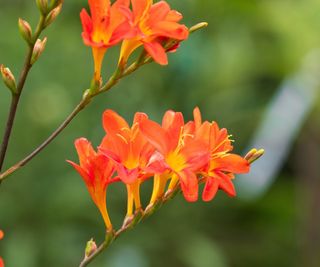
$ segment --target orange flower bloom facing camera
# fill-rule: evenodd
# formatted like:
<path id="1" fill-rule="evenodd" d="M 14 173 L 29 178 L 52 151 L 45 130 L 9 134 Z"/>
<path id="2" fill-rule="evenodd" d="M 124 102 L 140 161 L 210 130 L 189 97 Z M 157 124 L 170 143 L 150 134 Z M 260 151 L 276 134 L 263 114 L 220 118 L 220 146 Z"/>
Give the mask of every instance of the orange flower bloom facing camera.
<path id="1" fill-rule="evenodd" d="M 236 192 L 232 180 L 235 174 L 247 173 L 250 169 L 249 161 L 238 155 L 230 153 L 233 149 L 232 142 L 229 137 L 227 130 L 219 128 L 216 122 L 209 123 L 208 121 L 202 122 L 200 110 L 195 107 L 194 112 L 195 139 L 201 140 L 205 143 L 210 154 L 210 158 L 208 164 L 200 172 L 205 179 L 205 185 L 202 197 L 204 201 L 209 201 L 213 199 L 216 194 L 218 189 L 222 189 L 224 191 L 230 196 L 235 196 Z"/>
<path id="2" fill-rule="evenodd" d="M 92 47 L 94 60 L 94 66 L 95 70 L 94 77 L 95 81 L 100 81 L 101 67 L 104 56 L 108 48 L 120 42 L 125 38 L 131 37 L 132 33 L 130 24 L 124 14 L 130 12 L 128 8 L 129 6 L 129 0 L 117 0 L 111 6 L 110 0 L 89 0 L 91 18 L 85 9 L 81 10 L 80 16 L 83 28 L 82 36 L 85 44 Z"/>
<path id="3" fill-rule="evenodd" d="M 78 172 L 82 177 L 86 185 L 91 196 L 93 201 L 98 208 L 104 220 L 106 227 L 108 230 L 112 229 L 112 225 L 107 211 L 106 200 L 106 193 L 108 184 L 116 180 L 111 178 L 114 172 L 114 167 L 111 161 L 107 157 L 100 153 L 95 152 L 92 146 L 88 140 L 84 138 L 80 138 L 75 141 L 75 146 L 79 157 L 80 165 L 70 161 L 68 161 Z"/>
<path id="4" fill-rule="evenodd" d="M 205 145 L 202 141 L 195 140 L 192 136 L 184 130 L 184 122 L 183 115 L 179 112 L 167 111 L 163 117 L 162 126 L 150 120 L 141 121 L 140 128 L 142 132 L 148 140 L 158 151 L 158 161 L 153 162 L 150 167 L 154 169 L 154 172 L 162 174 L 160 178 L 163 180 L 158 182 L 161 190 L 155 198 L 161 195 L 164 188 L 163 183 L 166 183 L 168 178 L 172 178 L 168 189 L 174 189 L 179 181 L 185 198 L 188 201 L 196 201 L 198 197 L 198 179 L 195 172 L 208 162 L 209 154 Z"/>
<path id="5" fill-rule="evenodd" d="M 182 15 L 178 12 L 174 10 L 171 10 L 170 6 L 165 1 L 161 1 L 154 4 L 152 0 L 131 0 L 132 6 L 132 13 L 127 15 L 130 19 L 137 34 L 133 38 L 125 40 L 122 45 L 119 63 L 124 64 L 127 62 L 130 55 L 134 50 L 143 45 L 148 54 L 158 63 L 165 66 L 168 62 L 166 52 L 162 44 L 164 40 L 171 39 L 181 41 L 187 39 L 189 31 L 187 27 L 178 23 L 182 19 Z"/>
<path id="6" fill-rule="evenodd" d="M 127 186 L 128 196 L 128 215 L 131 215 L 133 211 L 133 201 L 134 201 L 136 209 L 140 209 L 141 205 L 140 200 L 140 195 L 139 190 L 141 182 L 146 178 L 153 174 L 147 174 L 145 170 L 151 157 L 154 152 L 153 146 L 147 142 L 146 138 L 141 134 L 139 127 L 140 122 L 148 118 L 146 114 L 137 112 L 134 118 L 132 127 L 131 128 L 122 117 L 112 110 L 106 110 L 103 115 L 103 125 L 106 132 L 107 133 L 100 146 L 99 150 L 114 161 L 119 177 Z"/>

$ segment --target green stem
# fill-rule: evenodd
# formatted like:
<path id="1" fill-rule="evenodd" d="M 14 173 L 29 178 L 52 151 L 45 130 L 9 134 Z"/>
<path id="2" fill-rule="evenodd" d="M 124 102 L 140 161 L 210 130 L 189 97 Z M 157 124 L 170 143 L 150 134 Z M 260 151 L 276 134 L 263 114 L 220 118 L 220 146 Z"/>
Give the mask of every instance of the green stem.
<path id="1" fill-rule="evenodd" d="M 3 165 L 10 138 L 13 126 L 15 116 L 19 100 L 19 95 L 12 95 L 10 109 L 8 117 L 4 134 L 3 139 L 1 146 L 0 153 L 0 172 L 2 169 Z"/>
<path id="2" fill-rule="evenodd" d="M 35 43 L 37 39 L 40 35 L 43 29 L 45 17 L 41 16 L 36 30 L 32 44 L 29 47 L 28 52 L 26 56 L 24 65 L 22 69 L 17 87 L 17 93 L 13 93 L 11 103 L 10 109 L 1 145 L 0 154 L 0 172 L 3 166 L 10 139 L 15 118 L 21 95 L 28 75 L 32 67 L 31 60 L 34 48 Z"/>
<path id="3" fill-rule="evenodd" d="M 94 97 L 109 90 L 118 83 L 120 79 L 124 77 L 137 70 L 141 66 L 145 64 L 145 63 L 136 64 L 134 63 L 126 69 L 121 73 L 116 72 L 100 90 L 91 94 L 87 94 L 75 108 L 62 123 L 46 140 L 28 155 L 23 159 L 2 173 L 0 175 L 0 183 L 16 171 L 27 164 L 31 160 L 38 154 L 58 136 L 70 123 L 79 113 L 82 110 L 87 106 Z"/>
<path id="4" fill-rule="evenodd" d="M 109 79 L 107 83 L 95 92 L 88 93 L 88 94 L 76 107 L 66 119 L 46 140 L 33 151 L 23 159 L 2 173 L 0 175 L 0 185 L 3 180 L 26 164 L 45 148 L 48 145 L 64 130 L 78 113 L 87 106 L 94 97 L 110 90 L 114 86 L 118 83 L 121 78 L 125 77 L 134 72 L 140 67 L 153 61 L 154 60 L 143 51 L 138 60 L 133 63 L 129 66 L 123 70 L 117 69 L 113 76 Z M 195 31 L 207 26 L 207 23 L 200 23 L 190 28 L 190 33 L 193 33 Z M 166 51 L 171 49 L 178 41 L 169 41 L 165 46 Z M 41 28 L 39 25 L 37 28 L 37 36 L 41 33 Z M 43 23 L 41 19 L 39 23 Z"/>
<path id="5" fill-rule="evenodd" d="M 57 137 L 68 125 L 78 113 L 86 107 L 89 103 L 88 99 L 84 98 L 76 107 L 65 120 L 45 141 L 27 156 L 23 159 L 8 169 L 0 175 L 0 182 L 1 182 L 10 175 L 25 165 L 39 153 Z"/>
<path id="6" fill-rule="evenodd" d="M 106 249 L 121 235 L 128 230 L 133 228 L 136 224 L 149 217 L 149 215 L 153 214 L 154 210 L 150 209 L 142 211 L 141 209 L 137 211 L 131 221 L 133 223 L 129 224 L 123 224 L 124 226 L 122 227 L 114 233 L 108 234 L 107 233 L 106 238 L 103 242 L 90 256 L 86 256 L 81 262 L 79 266 L 80 267 L 85 267 L 89 265 L 92 261 Z M 181 191 L 179 186 L 178 185 L 175 189 L 167 193 L 154 205 L 154 209 L 156 209 L 156 210 L 165 203 L 172 199 Z"/>

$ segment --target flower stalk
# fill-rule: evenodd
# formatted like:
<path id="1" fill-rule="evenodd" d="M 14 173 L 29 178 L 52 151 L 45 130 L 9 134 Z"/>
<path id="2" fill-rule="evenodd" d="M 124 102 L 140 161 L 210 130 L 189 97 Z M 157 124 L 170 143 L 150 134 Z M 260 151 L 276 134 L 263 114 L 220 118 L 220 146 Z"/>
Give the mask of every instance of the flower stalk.
<path id="1" fill-rule="evenodd" d="M 42 14 L 41 15 L 34 34 L 31 38 L 32 33 L 30 26 L 24 21 L 20 19 L 19 22 L 19 29 L 23 37 L 28 43 L 28 50 L 27 54 L 25 58 L 24 64 L 20 74 L 19 79 L 14 91 L 12 91 L 12 97 L 11 104 L 8 115 L 4 133 L 1 144 L 0 151 L 0 173 L 2 169 L 8 147 L 13 126 L 16 115 L 17 110 L 24 87 L 26 81 L 29 73 L 33 65 L 42 52 L 46 41 L 46 38 L 41 42 L 40 49 L 37 46 L 37 41 L 42 32 L 45 28 L 45 24 L 46 16 Z M 43 4 L 47 1 L 37 1 L 38 5 Z M 1 183 L 3 179 L 0 179 L 0 185 Z M 35 56 L 36 53 L 39 56 Z"/>
<path id="2" fill-rule="evenodd" d="M 67 127 L 70 123 L 84 108 L 88 106 L 95 96 L 99 95 L 108 91 L 113 87 L 123 78 L 131 74 L 137 70 L 142 66 L 153 62 L 153 59 L 147 54 L 143 51 L 137 60 L 123 70 L 118 68 L 106 83 L 97 90 L 85 90 L 83 98 L 75 108 L 61 124 L 47 139 L 24 158 L 5 171 L 0 174 L 0 183 L 29 162 L 47 146 Z M 170 50 L 174 46 L 177 44 L 175 42 L 168 41 L 167 45 L 165 45 L 166 50 Z M 31 58 L 33 49 L 29 49 L 31 50 L 31 55 L 27 58 L 29 63 Z M 7 135 L 10 135 L 11 131 L 10 129 L 10 133 Z M 14 109 L 15 102 L 13 107 Z M 189 28 L 192 29 L 193 27 Z"/>

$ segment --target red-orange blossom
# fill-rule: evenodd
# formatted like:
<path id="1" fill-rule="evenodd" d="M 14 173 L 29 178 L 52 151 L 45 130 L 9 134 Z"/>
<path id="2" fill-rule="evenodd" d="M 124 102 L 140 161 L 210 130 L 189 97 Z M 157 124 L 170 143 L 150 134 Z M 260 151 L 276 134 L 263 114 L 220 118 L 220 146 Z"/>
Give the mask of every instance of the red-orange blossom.
<path id="1" fill-rule="evenodd" d="M 165 113 L 161 125 L 149 119 L 147 115 L 139 112 L 135 114 L 132 127 L 122 117 L 112 110 L 106 110 L 103 115 L 103 124 L 106 134 L 98 148 L 98 152 L 94 151 L 90 143 L 84 138 L 77 139 L 75 143 L 81 165 L 70 162 L 83 178 L 94 202 L 100 211 L 109 230 L 112 226 L 106 208 L 106 190 L 109 183 L 121 181 L 125 184 L 128 194 L 128 201 L 127 216 L 132 216 L 134 205 L 137 212 L 143 209 L 140 200 L 140 185 L 148 179 L 152 178 L 154 184 L 149 206 L 153 205 L 165 196 L 174 192 L 180 187 L 186 200 L 192 202 L 198 199 L 199 184 L 205 182 L 202 198 L 205 202 L 213 199 L 218 189 L 222 189 L 230 196 L 235 196 L 236 192 L 232 182 L 235 174 L 248 172 L 250 168 L 249 161 L 241 156 L 231 153 L 233 146 L 226 129 L 220 129 L 216 122 L 202 122 L 199 108 L 194 109 L 194 120 L 185 123 L 182 113 L 169 110 Z M 116 179 L 113 172 L 116 171 Z"/>
<path id="2" fill-rule="evenodd" d="M 0 267 L 4 267 L 4 262 L 2 258 L 0 256 Z M 4 236 L 4 234 L 2 230 L 0 230 L 0 241 Z"/>
<path id="3" fill-rule="evenodd" d="M 94 81 L 100 82 L 102 62 L 107 49 L 123 41 L 120 55 L 119 64 L 124 65 L 126 64 L 131 53 L 140 46 L 143 46 L 147 53 L 159 64 L 164 65 L 168 63 L 166 52 L 163 46 L 166 40 L 173 40 L 180 41 L 185 40 L 188 36 L 188 28 L 178 22 L 183 18 L 180 13 L 171 9 L 167 2 L 161 1 L 154 4 L 152 0 L 116 0 L 113 4 L 108 0 L 88 0 L 90 9 L 91 17 L 84 8 L 80 14 L 83 29 L 82 36 L 85 44 L 92 47 L 94 62 Z M 131 3 L 132 10 L 129 8 Z"/>

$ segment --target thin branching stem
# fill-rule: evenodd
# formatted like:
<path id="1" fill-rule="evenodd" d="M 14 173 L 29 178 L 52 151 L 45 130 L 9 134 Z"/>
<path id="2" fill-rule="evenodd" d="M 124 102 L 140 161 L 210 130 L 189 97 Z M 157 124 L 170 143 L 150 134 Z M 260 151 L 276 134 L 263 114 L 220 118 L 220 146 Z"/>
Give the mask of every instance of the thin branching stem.
<path id="1" fill-rule="evenodd" d="M 5 128 L 3 137 L 0 150 L 0 172 L 3 166 L 10 139 L 15 118 L 21 95 L 28 75 L 32 67 L 31 61 L 34 48 L 36 41 L 44 28 L 44 24 L 45 18 L 41 16 L 37 26 L 35 34 L 34 34 L 32 43 L 29 45 L 28 50 L 22 70 L 19 79 L 16 91 L 16 93 L 12 93 L 12 99 Z M 1 184 L 1 179 L 0 182 Z"/>
<path id="2" fill-rule="evenodd" d="M 93 253 L 88 256 L 84 257 L 79 266 L 80 267 L 84 267 L 88 266 L 91 262 L 105 250 L 119 237 L 125 232 L 133 228 L 139 223 L 147 218 L 151 215 L 157 210 L 164 204 L 174 198 L 181 190 L 178 184 L 175 189 L 167 192 L 164 196 L 157 200 L 151 207 L 147 207 L 144 211 L 140 209 L 136 211 L 134 216 L 129 224 L 124 224 L 119 230 L 112 232 L 107 233 L 103 242 Z"/>
<path id="3" fill-rule="evenodd" d="M 101 87 L 98 91 L 90 94 L 90 92 L 84 96 L 84 97 L 74 109 L 68 116 L 54 132 L 41 144 L 23 159 L 18 162 L 4 172 L 0 174 L 0 183 L 7 178 L 16 171 L 25 165 L 30 161 L 38 154 L 56 138 L 70 123 L 91 101 L 94 97 L 109 90 L 118 83 L 120 79 L 137 70 L 141 65 L 146 64 L 143 62 L 139 64 L 134 63 L 122 72 L 123 73 L 113 75 L 105 85 Z"/>
<path id="4" fill-rule="evenodd" d="M 136 71 L 140 67 L 153 61 L 154 60 L 143 51 L 138 60 L 133 63 L 129 66 L 122 70 L 118 68 L 115 73 L 111 77 L 99 90 L 92 92 L 88 92 L 81 101 L 56 130 L 41 144 L 23 159 L 2 173 L 0 175 L 0 183 L 16 171 L 25 165 L 44 149 L 48 145 L 62 132 L 77 115 L 82 110 L 89 104 L 94 97 L 109 90 L 118 83 L 120 79 Z M 190 34 L 208 25 L 205 23 L 200 23 L 190 28 Z M 177 44 L 177 41 L 170 41 L 165 45 L 165 49 L 169 51 L 173 47 Z M 39 35 L 41 27 L 38 27 Z"/>

